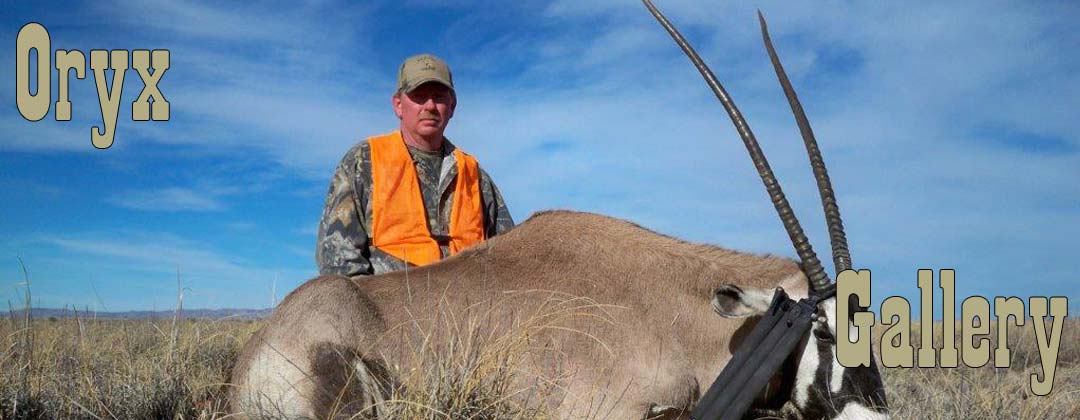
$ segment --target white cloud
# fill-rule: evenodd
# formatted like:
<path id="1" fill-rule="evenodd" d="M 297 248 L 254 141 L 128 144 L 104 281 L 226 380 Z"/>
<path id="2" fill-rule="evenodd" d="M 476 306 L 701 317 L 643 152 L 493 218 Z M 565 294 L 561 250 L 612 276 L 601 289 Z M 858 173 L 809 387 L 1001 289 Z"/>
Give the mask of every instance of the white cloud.
<path id="1" fill-rule="evenodd" d="M 261 252 L 278 263 L 269 265 L 219 249 L 212 244 L 157 232 L 115 231 L 111 232 L 91 232 L 69 235 L 42 235 L 26 241 L 37 244 L 27 262 L 32 272 L 38 293 L 52 293 L 70 300 L 54 299 L 44 303 L 45 307 L 56 307 L 93 298 L 87 279 L 92 278 L 99 294 L 113 310 L 148 309 L 154 304 L 160 309 L 173 306 L 176 295 L 176 278 L 178 269 L 184 288 L 188 289 L 185 306 L 190 308 L 239 307 L 257 308 L 269 306 L 269 293 L 272 282 L 276 280 L 281 290 L 290 290 L 315 273 L 297 267 L 295 252 L 288 243 L 265 244 Z M 43 246 L 48 255 L 40 256 Z M 264 290 L 266 297 L 259 295 Z"/>
<path id="2" fill-rule="evenodd" d="M 130 191 L 116 194 L 106 199 L 110 203 L 118 206 L 137 210 L 158 211 L 214 211 L 223 209 L 224 205 L 214 197 L 201 192 L 185 188 L 170 187 L 161 189 Z"/>
<path id="3" fill-rule="evenodd" d="M 17 110 L 11 109 L 11 113 L 0 116 L 0 129 L 8 135 L 0 144 L 0 150 L 39 152 L 50 152 L 55 151 L 88 153 L 93 151 L 89 126 L 81 127 L 69 124 L 62 125 L 49 120 L 34 122 L 26 120 L 19 115 Z"/>

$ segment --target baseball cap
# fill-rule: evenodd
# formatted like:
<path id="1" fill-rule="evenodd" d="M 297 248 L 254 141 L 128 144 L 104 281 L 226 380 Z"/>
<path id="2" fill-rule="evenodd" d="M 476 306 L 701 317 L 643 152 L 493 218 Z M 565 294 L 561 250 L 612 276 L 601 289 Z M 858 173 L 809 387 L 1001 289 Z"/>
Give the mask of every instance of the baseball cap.
<path id="1" fill-rule="evenodd" d="M 409 92 L 424 83 L 434 81 L 453 89 L 453 85 L 451 73 L 449 66 L 442 59 L 430 54 L 419 54 L 405 59 L 399 70 L 398 79 L 398 90 L 402 92 Z"/>

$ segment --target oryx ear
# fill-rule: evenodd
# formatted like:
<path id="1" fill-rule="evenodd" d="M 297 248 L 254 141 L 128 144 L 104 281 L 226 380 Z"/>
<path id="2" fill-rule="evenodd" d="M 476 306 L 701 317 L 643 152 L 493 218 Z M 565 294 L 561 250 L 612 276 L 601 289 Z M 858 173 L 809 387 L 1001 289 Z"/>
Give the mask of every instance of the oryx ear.
<path id="1" fill-rule="evenodd" d="M 713 309 L 721 316 L 727 318 L 738 318 L 759 315 L 767 310 L 772 300 L 775 289 L 747 288 L 729 284 L 725 284 L 716 289 L 712 301 Z"/>

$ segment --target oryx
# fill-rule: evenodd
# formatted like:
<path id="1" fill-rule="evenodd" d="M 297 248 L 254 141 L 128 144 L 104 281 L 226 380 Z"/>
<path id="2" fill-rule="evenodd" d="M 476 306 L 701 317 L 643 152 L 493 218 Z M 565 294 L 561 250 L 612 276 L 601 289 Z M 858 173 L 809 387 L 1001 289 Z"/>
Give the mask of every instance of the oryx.
<path id="1" fill-rule="evenodd" d="M 513 230 L 432 265 L 360 279 L 326 276 L 311 279 L 287 296 L 245 346 L 233 372 L 230 396 L 233 411 L 247 415 L 295 418 L 362 415 L 372 417 L 391 411 L 390 391 L 397 385 L 396 377 L 433 361 L 415 346 L 446 352 L 468 340 L 514 336 L 522 359 L 508 364 L 516 377 L 509 399 L 537 405 L 558 418 L 685 418 L 769 302 L 778 286 L 797 299 L 833 287 L 798 223 L 745 120 L 715 78 L 680 35 L 648 0 L 644 3 L 692 59 L 726 109 L 746 145 L 799 255 L 800 262 L 690 243 L 652 232 L 631 223 L 600 215 L 567 211 L 539 212 Z M 887 418 L 883 387 L 877 368 L 844 368 L 835 361 L 836 327 L 835 310 L 836 298 L 822 300 L 811 330 L 746 416 L 777 416 L 789 418 Z M 777 58 L 761 18 L 766 46 L 804 137 L 824 204 L 837 271 L 851 267 L 840 217 L 824 165 L 806 119 Z M 520 327 L 529 332 L 513 336 Z"/>

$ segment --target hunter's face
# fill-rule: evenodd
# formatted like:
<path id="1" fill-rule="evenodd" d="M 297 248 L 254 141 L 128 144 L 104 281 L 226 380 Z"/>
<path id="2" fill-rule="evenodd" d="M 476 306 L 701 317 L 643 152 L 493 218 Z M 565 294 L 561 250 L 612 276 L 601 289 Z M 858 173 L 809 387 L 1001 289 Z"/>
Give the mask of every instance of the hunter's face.
<path id="1" fill-rule="evenodd" d="M 394 96 L 393 101 L 395 112 L 401 121 L 401 130 L 416 137 L 429 138 L 438 138 L 442 136 L 452 116 L 456 102 L 455 92 L 448 87 L 437 82 L 429 82 L 421 85 L 409 92 L 403 92 Z"/>

